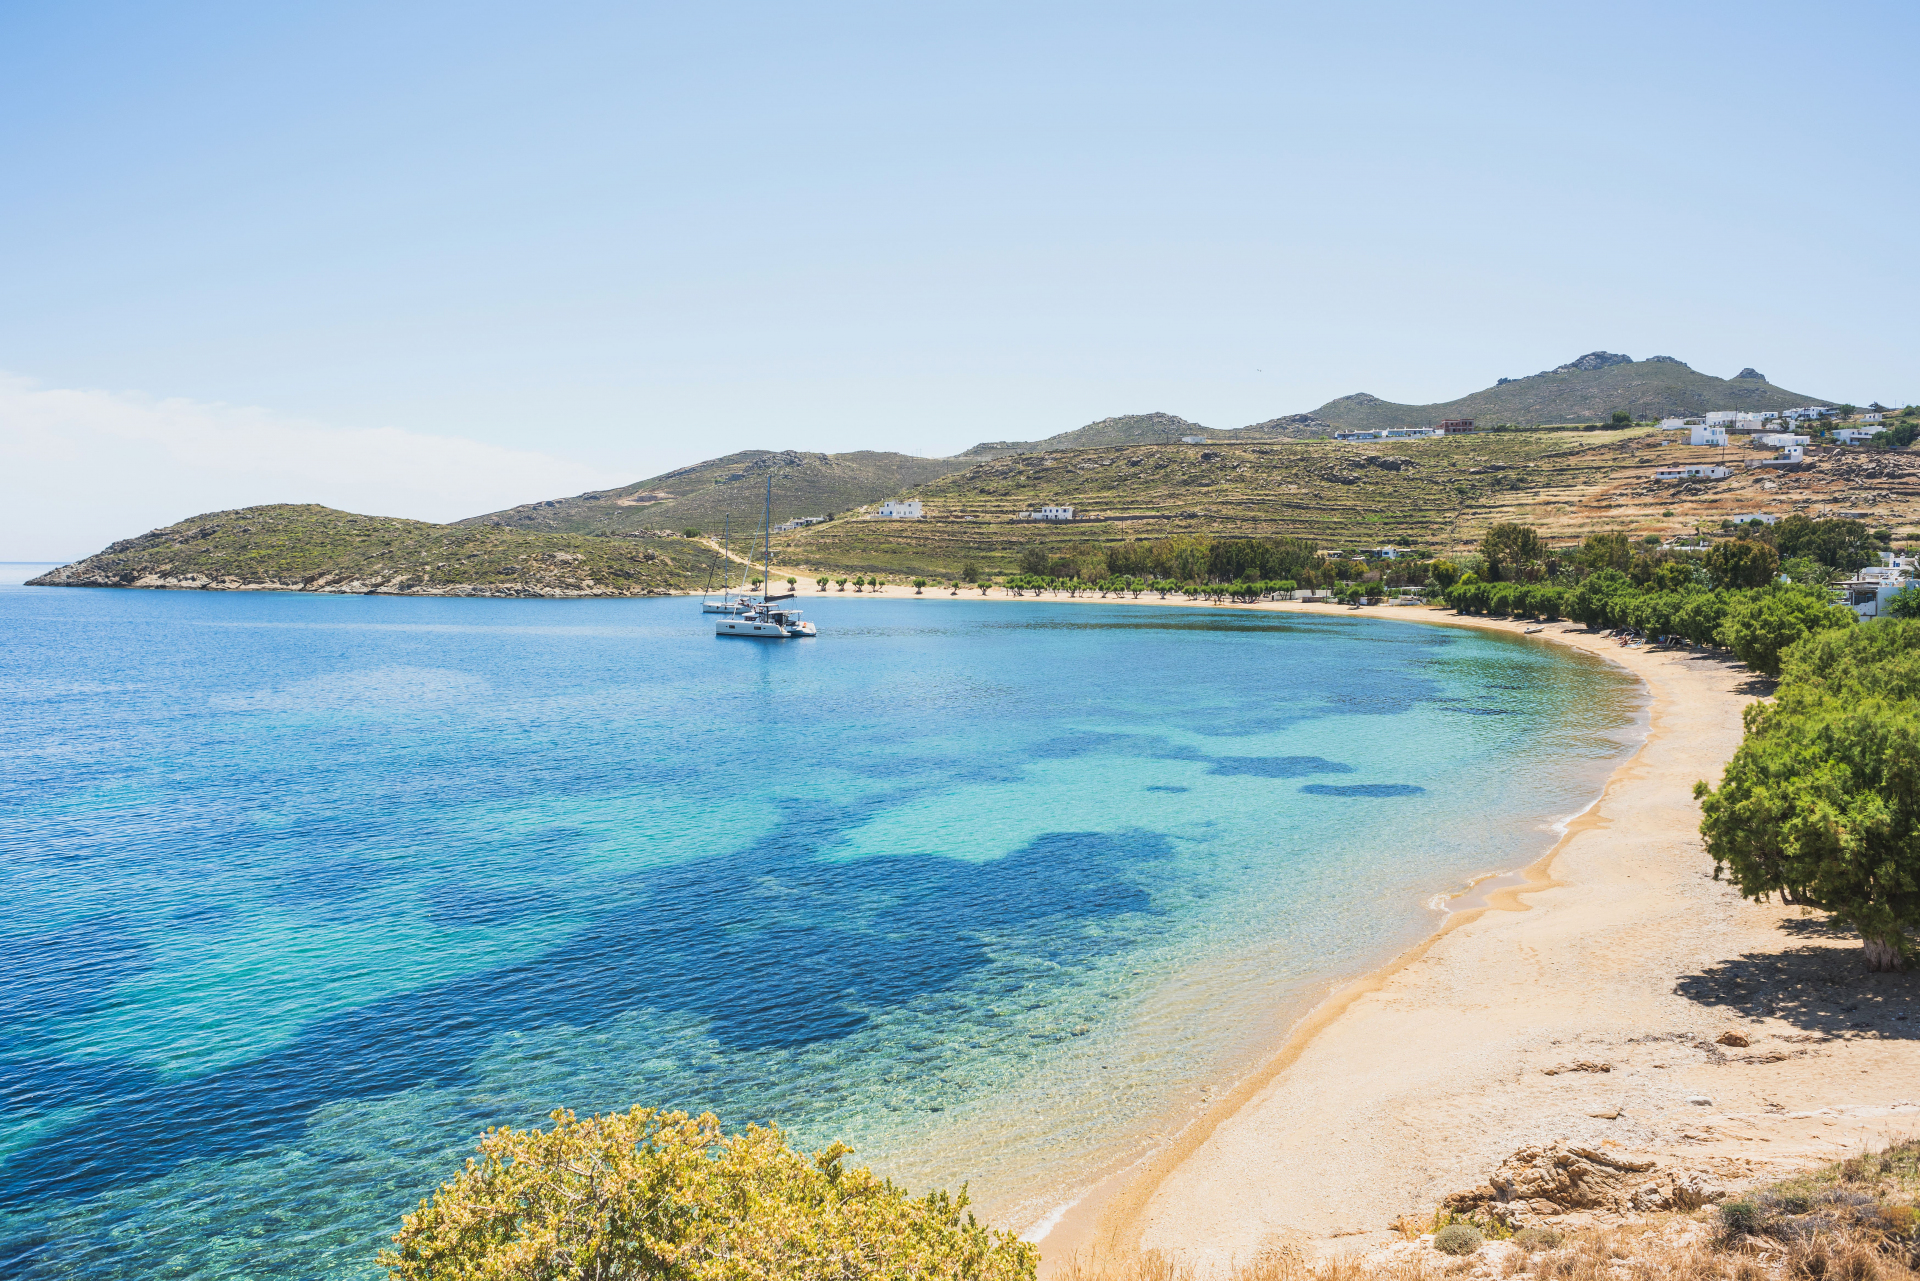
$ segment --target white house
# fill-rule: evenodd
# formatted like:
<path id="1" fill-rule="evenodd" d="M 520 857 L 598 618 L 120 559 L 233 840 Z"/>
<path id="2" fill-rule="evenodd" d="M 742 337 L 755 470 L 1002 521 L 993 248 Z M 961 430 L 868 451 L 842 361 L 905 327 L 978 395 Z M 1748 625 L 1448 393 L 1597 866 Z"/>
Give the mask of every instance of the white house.
<path id="1" fill-rule="evenodd" d="M 1864 570 L 1853 579 L 1837 585 L 1843 603 L 1852 608 L 1862 620 L 1878 617 L 1894 594 L 1913 584 L 1913 580 L 1903 576 L 1882 576 L 1872 570 Z"/>
<path id="2" fill-rule="evenodd" d="M 1756 443 L 1762 447 L 1779 448 L 1787 446 L 1805 446 L 1811 443 L 1811 437 L 1789 433 L 1776 432 L 1762 434 L 1756 437 Z"/>
<path id="3" fill-rule="evenodd" d="M 1805 463 L 1804 447 L 1799 445 L 1790 445 L 1783 448 L 1780 454 L 1772 458 L 1754 461 L 1747 464 L 1751 468 L 1798 468 Z"/>
<path id="4" fill-rule="evenodd" d="M 1047 521 L 1072 521 L 1074 513 L 1074 507 L 1065 505 L 1045 505 L 1036 510 L 1017 513 L 1017 519 Z"/>
<path id="5" fill-rule="evenodd" d="M 878 517 L 901 519 L 919 519 L 923 517 L 922 502 L 914 498 L 913 500 L 891 500 L 882 504 L 877 513 Z"/>
<path id="6" fill-rule="evenodd" d="M 1728 442 L 1727 432 L 1724 426 L 1695 425 L 1690 428 L 1689 444 L 1696 446 L 1726 446 Z"/>
<path id="7" fill-rule="evenodd" d="M 1705 465 L 1683 465 L 1657 469 L 1653 476 L 1657 480 L 1678 480 L 1692 478 L 1721 479 L 1731 475 L 1731 469 L 1725 466 Z"/>
<path id="8" fill-rule="evenodd" d="M 1780 518 L 1776 515 L 1768 513 L 1749 513 L 1728 518 L 1736 525 L 1748 524 L 1756 521 L 1769 526 L 1777 525 Z"/>
<path id="9" fill-rule="evenodd" d="M 1883 426 L 1875 426 L 1870 428 L 1845 428 L 1837 429 L 1832 432 L 1833 437 L 1844 444 L 1856 444 L 1870 439 L 1875 435 L 1887 429 Z"/>
<path id="10" fill-rule="evenodd" d="M 1206 438 L 1202 436 L 1185 436 L 1181 438 L 1181 443 L 1190 444 L 1202 444 L 1206 443 Z"/>
<path id="11" fill-rule="evenodd" d="M 1883 421 L 1884 415 L 1878 412 L 1873 412 L 1860 415 L 1860 421 L 1867 423 L 1879 423 Z"/>
<path id="12" fill-rule="evenodd" d="M 1730 424 L 1738 420 L 1741 415 L 1736 411 L 1715 411 L 1704 414 L 1704 422 L 1708 425 L 1721 425 Z"/>

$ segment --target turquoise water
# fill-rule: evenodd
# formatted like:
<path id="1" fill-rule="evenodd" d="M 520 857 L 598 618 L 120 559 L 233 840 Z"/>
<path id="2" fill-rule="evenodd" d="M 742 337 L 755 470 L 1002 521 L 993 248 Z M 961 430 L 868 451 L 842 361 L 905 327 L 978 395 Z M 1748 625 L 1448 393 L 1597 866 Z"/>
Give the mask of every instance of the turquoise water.
<path id="1" fill-rule="evenodd" d="M 1617 670 L 1525 640 L 1387 621 L 1100 604 L 832 598 L 804 602 L 824 635 L 806 643 L 719 641 L 691 601 L 466 601 L 0 588 L 0 791 L 8 913 L 0 929 L 0 1264 L 7 1277 L 364 1277 L 376 1246 L 489 1125 L 645 1103 L 715 1111 L 731 1124 L 773 1119 L 810 1145 L 843 1136 L 875 1167 L 917 1186 L 966 1182 L 992 1215 L 1023 1228 L 1201 1104 L 1338 976 L 1366 967 L 1433 928 L 1432 896 L 1541 854 L 1639 735 L 1639 695 Z"/>

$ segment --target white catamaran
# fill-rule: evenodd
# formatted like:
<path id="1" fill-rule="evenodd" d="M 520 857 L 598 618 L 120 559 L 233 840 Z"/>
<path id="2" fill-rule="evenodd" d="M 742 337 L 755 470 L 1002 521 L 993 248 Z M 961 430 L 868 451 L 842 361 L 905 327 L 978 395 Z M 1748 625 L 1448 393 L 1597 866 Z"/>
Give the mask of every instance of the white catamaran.
<path id="1" fill-rule="evenodd" d="M 762 596 L 757 602 L 743 597 L 745 608 L 738 616 L 716 620 L 716 636 L 780 639 L 813 637 L 818 634 L 814 625 L 801 619 L 799 610 L 773 607 L 775 599 L 789 599 L 792 593 L 776 598 L 771 594 L 770 548 L 772 473 L 770 469 L 766 499 L 763 583 Z"/>

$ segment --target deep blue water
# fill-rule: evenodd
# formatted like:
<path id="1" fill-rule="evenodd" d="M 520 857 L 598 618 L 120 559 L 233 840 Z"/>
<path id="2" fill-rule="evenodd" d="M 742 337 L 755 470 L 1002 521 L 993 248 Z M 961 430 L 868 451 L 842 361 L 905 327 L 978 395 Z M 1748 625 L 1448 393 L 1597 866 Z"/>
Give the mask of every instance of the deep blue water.
<path id="1" fill-rule="evenodd" d="M 489 1125 L 648 1103 L 782 1123 L 808 1144 L 846 1136 L 876 1166 L 913 1184 L 962 1182 L 1017 1228 L 1265 1043 L 1333 976 L 1369 964 L 1432 926 L 1428 896 L 1542 853 L 1553 821 L 1585 806 L 1636 731 L 1637 695 L 1615 670 L 1532 642 L 1389 621 L 1038 602 L 807 600 L 821 639 L 783 644 L 718 640 L 690 601 L 515 602 L 0 588 L 0 850 L 10 911 L 0 926 L 0 1272 L 10 1277 L 364 1277 L 376 1246 Z"/>

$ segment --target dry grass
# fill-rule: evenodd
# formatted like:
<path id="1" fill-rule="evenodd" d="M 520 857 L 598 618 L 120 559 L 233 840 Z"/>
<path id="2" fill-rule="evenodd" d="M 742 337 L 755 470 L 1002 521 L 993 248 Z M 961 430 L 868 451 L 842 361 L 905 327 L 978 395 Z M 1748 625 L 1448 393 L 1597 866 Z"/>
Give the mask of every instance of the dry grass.
<path id="1" fill-rule="evenodd" d="M 1491 1240 L 1474 1255 L 1454 1260 L 1430 1248 L 1431 1233 L 1443 1222 L 1434 1216 L 1405 1218 L 1395 1225 L 1403 1241 L 1370 1259 L 1315 1259 L 1298 1245 L 1275 1242 L 1225 1274 L 1206 1274 L 1154 1251 L 1120 1265 L 1072 1259 L 1054 1273 L 1058 1281 L 1447 1281 L 1452 1278 L 1523 1278 L 1540 1281 L 1920 1281 L 1920 1140 L 1907 1140 L 1878 1153 L 1864 1153 L 1768 1187 L 1741 1202 L 1686 1214 L 1661 1215 L 1616 1227 L 1576 1229 L 1561 1234 L 1528 1229 L 1505 1241 Z"/>

